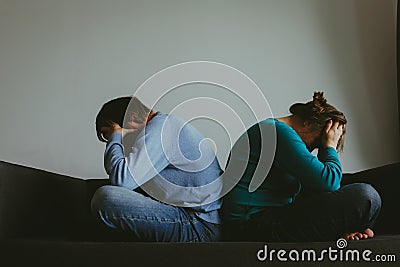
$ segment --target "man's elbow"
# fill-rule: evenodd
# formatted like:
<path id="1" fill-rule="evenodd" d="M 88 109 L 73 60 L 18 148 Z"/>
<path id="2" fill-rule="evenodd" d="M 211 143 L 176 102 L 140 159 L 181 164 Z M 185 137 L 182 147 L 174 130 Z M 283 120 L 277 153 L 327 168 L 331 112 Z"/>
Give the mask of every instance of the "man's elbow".
<path id="1" fill-rule="evenodd" d="M 122 174 L 118 172 L 111 172 L 110 176 L 109 174 L 110 183 L 111 185 L 121 187 L 128 188 L 126 189 L 132 190 L 136 189 L 138 187 L 131 176 L 126 173 L 122 173 Z"/>
<path id="2" fill-rule="evenodd" d="M 125 179 L 114 179 L 110 177 L 110 184 L 114 186 L 122 187 L 126 188 L 130 190 L 132 190 L 136 189 L 136 185 L 135 187 L 132 183 L 126 181 Z"/>

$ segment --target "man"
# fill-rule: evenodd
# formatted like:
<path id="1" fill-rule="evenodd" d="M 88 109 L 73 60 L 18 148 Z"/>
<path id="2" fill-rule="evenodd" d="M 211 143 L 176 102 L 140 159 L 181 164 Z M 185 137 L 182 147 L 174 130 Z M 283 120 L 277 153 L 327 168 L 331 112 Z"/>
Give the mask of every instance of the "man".
<path id="1" fill-rule="evenodd" d="M 193 189 L 217 181 L 222 172 L 211 146 L 204 141 L 204 137 L 192 126 L 185 123 L 175 116 L 153 111 L 144 105 L 141 101 L 134 97 L 122 97 L 110 101 L 103 105 L 96 118 L 96 129 L 99 140 L 107 143 L 104 155 L 104 166 L 111 183 L 98 189 L 92 199 L 92 212 L 108 227 L 125 232 L 135 240 L 146 241 L 197 242 L 218 240 L 220 222 L 218 212 L 221 206 L 221 200 L 217 198 L 209 200 L 209 192 Z M 135 136 L 133 146 L 128 151 L 123 145 L 123 139 L 130 136 Z M 140 191 L 140 186 L 147 193 Z"/>

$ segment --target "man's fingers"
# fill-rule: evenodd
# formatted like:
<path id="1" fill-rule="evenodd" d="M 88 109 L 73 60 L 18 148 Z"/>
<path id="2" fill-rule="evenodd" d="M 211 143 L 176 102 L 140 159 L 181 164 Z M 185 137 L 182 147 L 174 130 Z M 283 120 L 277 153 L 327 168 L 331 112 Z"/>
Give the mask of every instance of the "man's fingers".
<path id="1" fill-rule="evenodd" d="M 122 136 L 124 137 L 129 134 L 134 133 L 139 129 L 126 128 L 122 128 Z"/>
<path id="2" fill-rule="evenodd" d="M 133 133 L 137 131 L 137 129 L 122 128 L 122 131 L 126 134 Z"/>

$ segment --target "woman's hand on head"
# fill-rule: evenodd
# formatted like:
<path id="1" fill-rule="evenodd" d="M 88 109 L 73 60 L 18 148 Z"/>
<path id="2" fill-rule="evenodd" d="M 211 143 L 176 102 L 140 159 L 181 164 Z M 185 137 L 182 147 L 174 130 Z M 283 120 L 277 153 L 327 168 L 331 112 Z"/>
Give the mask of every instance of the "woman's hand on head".
<path id="1" fill-rule="evenodd" d="M 338 121 L 334 122 L 331 119 L 327 124 L 322 134 L 322 144 L 324 147 L 328 147 L 328 146 L 332 147 L 336 149 L 339 141 L 342 135 L 344 127 L 344 124 L 340 124 Z"/>

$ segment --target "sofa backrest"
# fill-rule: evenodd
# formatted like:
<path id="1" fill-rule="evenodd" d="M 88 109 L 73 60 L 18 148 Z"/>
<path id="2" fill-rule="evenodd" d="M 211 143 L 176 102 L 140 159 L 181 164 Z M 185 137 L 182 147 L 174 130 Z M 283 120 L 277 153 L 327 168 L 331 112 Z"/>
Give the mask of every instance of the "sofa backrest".
<path id="1" fill-rule="evenodd" d="M 87 232 L 89 216 L 88 212 L 90 209 L 86 193 L 87 193 L 85 180 L 75 178 L 0 161 L 0 238 L 48 238 L 75 239 Z"/>

